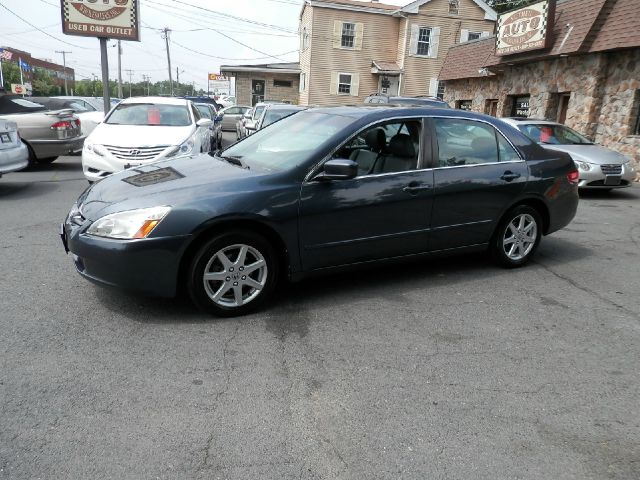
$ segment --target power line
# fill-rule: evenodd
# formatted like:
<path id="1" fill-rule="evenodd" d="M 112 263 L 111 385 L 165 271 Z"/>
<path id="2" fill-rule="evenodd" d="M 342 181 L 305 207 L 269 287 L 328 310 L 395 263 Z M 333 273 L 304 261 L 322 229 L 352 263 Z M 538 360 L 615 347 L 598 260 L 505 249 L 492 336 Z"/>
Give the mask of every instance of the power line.
<path id="1" fill-rule="evenodd" d="M 277 58 L 281 56 L 293 53 L 298 51 L 298 49 L 278 54 L 275 56 L 270 55 L 265 57 L 241 58 L 235 58 L 221 57 L 205 53 L 191 48 L 186 46 L 179 43 L 173 39 L 172 43 L 180 47 L 193 53 L 212 58 L 220 60 L 235 61 L 245 61 L 258 60 L 272 58 Z"/>
<path id="2" fill-rule="evenodd" d="M 57 38 L 31 23 L 11 10 L 2 3 L 0 3 L 0 7 L 1 7 L 30 26 L 51 38 L 62 43 L 78 48 L 85 49 L 85 47 L 67 42 L 63 40 Z"/>

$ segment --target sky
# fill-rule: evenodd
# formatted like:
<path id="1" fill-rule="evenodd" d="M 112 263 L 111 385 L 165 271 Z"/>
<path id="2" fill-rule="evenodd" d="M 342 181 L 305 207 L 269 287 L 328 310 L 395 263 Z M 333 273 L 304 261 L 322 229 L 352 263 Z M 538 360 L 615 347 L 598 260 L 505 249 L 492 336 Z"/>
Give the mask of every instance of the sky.
<path id="1" fill-rule="evenodd" d="M 206 89 L 208 73 L 218 73 L 220 65 L 289 62 L 298 62 L 298 22 L 303 0 L 140 0 L 140 15 L 142 23 L 142 42 L 123 42 L 122 66 L 124 83 L 131 78 L 134 83 L 143 80 L 143 75 L 149 76 L 152 82 L 168 79 L 165 43 L 159 30 L 166 27 L 172 29 L 170 50 L 174 82 L 178 67 L 181 83 L 195 82 L 195 87 Z M 0 0 L 0 46 L 12 47 L 29 52 L 32 56 L 62 64 L 62 55 L 56 51 L 71 51 L 67 56 L 67 65 L 75 69 L 76 79 L 101 77 L 99 39 L 64 35 L 62 31 L 59 0 Z M 117 78 L 117 50 L 115 41 L 109 41 L 109 58 L 110 78 Z M 384 0 L 385 4 L 406 5 L 411 0 Z"/>

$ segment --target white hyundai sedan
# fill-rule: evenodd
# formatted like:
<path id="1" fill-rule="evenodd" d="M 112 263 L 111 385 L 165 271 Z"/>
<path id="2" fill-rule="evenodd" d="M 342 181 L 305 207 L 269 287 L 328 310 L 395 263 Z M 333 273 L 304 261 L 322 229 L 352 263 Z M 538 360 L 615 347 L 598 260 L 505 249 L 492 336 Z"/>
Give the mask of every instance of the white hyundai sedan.
<path id="1" fill-rule="evenodd" d="M 85 141 L 82 156 L 82 164 L 85 177 L 91 182 L 97 181 L 113 173 L 167 158 L 175 158 L 188 157 L 209 151 L 211 143 L 210 130 L 211 120 L 202 117 L 190 100 L 160 97 L 133 97 L 123 101 L 110 112 L 103 122 L 97 126 Z"/>

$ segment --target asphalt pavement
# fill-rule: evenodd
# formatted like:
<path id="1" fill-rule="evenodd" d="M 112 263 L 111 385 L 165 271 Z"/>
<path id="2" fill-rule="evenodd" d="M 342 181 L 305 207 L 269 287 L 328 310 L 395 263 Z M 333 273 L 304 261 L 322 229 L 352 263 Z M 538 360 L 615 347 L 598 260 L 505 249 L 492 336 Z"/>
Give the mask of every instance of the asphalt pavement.
<path id="1" fill-rule="evenodd" d="M 198 312 L 186 299 L 160 300 L 96 287 L 79 277 L 58 238 L 58 226 L 87 183 L 82 176 L 79 157 L 66 157 L 34 171 L 7 174 L 0 182 L 0 479 L 532 479 L 639 479 L 640 468 L 640 187 L 582 197 L 577 217 L 569 227 L 544 239 L 532 265 L 509 271 L 494 266 L 481 254 L 320 278 L 282 287 L 277 301 L 265 311 L 244 318 L 217 319 Z"/>

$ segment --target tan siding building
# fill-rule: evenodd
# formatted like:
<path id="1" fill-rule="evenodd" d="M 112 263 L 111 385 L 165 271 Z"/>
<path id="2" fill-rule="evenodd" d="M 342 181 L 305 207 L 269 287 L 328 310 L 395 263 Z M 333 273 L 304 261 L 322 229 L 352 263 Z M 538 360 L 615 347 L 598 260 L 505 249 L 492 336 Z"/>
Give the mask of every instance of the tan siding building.
<path id="1" fill-rule="evenodd" d="M 368 95 L 378 92 L 390 95 L 438 96 L 438 76 L 449 48 L 454 44 L 493 35 L 496 13 L 480 0 L 419 0 L 402 7 L 375 2 L 351 0 L 306 0 L 300 16 L 301 53 L 300 58 L 301 77 L 305 79 L 305 89 L 300 96 L 300 104 L 337 105 L 361 103 Z"/>

